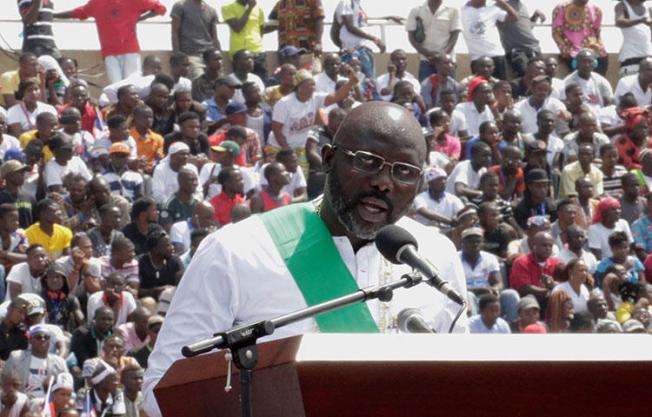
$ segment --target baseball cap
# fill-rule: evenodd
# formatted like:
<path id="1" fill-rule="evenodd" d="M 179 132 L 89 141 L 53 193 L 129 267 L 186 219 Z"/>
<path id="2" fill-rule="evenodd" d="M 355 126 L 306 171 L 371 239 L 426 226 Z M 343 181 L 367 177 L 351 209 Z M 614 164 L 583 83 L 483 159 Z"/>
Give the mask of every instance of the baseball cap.
<path id="1" fill-rule="evenodd" d="M 643 324 L 639 321 L 635 319 L 629 319 L 622 324 L 622 328 L 624 333 L 628 333 L 645 332 L 645 328 Z"/>
<path id="2" fill-rule="evenodd" d="M 181 152 L 185 151 L 190 153 L 190 149 L 188 145 L 183 142 L 179 141 L 178 141 L 176 142 L 175 142 L 169 147 L 168 154 L 171 155 Z"/>
<path id="3" fill-rule="evenodd" d="M 446 178 L 447 176 L 446 172 L 441 168 L 436 167 L 432 167 L 432 168 L 427 169 L 424 174 L 425 179 L 426 183 L 442 177 Z"/>
<path id="4" fill-rule="evenodd" d="M 534 168 L 527 173 L 525 179 L 525 183 L 528 184 L 540 182 L 551 182 L 545 170 L 538 168 Z"/>
<path id="5" fill-rule="evenodd" d="M 11 173 L 29 170 L 28 166 L 17 160 L 9 160 L 4 163 L 0 168 L 0 176 L 3 177 Z"/>
<path id="6" fill-rule="evenodd" d="M 122 142 L 117 142 L 112 144 L 109 150 L 109 154 L 111 155 L 116 154 L 127 154 L 127 155 L 131 154 L 131 151 L 129 147 L 126 143 Z"/>
<path id="7" fill-rule="evenodd" d="M 150 317 L 147 322 L 147 327 L 148 329 L 157 324 L 162 324 L 164 320 L 164 317 L 160 315 L 157 314 Z"/>
<path id="8" fill-rule="evenodd" d="M 51 264 L 48 269 L 48 274 L 52 273 L 55 274 L 61 275 L 65 277 L 67 276 L 67 273 L 65 268 L 61 264 L 54 262 L 56 263 Z"/>
<path id="9" fill-rule="evenodd" d="M 29 297 L 25 297 L 28 303 L 26 307 L 26 315 L 29 316 L 36 314 L 42 314 L 46 313 L 45 302 L 42 297 L 41 297 L 36 294 L 32 295 L 34 296 Z"/>
<path id="10" fill-rule="evenodd" d="M 109 154 L 108 150 L 105 146 L 99 145 L 94 145 L 90 152 L 92 158 L 96 159 L 104 155 L 108 155 Z"/>
<path id="11" fill-rule="evenodd" d="M 521 312 L 519 311 L 526 309 L 535 308 L 540 309 L 539 303 L 538 302 L 533 296 L 529 295 L 524 297 L 518 302 L 517 307 L 517 311 Z"/>
<path id="12" fill-rule="evenodd" d="M 465 229 L 462 233 L 460 238 L 464 239 L 471 236 L 476 236 L 483 237 L 484 235 L 484 230 L 478 227 L 472 227 L 467 229 Z"/>
<path id="13" fill-rule="evenodd" d="M 235 101 L 228 104 L 225 110 L 225 114 L 228 116 L 229 115 L 245 112 L 247 111 L 247 107 L 242 103 Z"/>
<path id="14" fill-rule="evenodd" d="M 279 56 L 282 58 L 289 58 L 298 55 L 304 54 L 307 52 L 305 48 L 297 48 L 293 46 L 289 45 L 288 45 L 279 50 Z"/>
<path id="15" fill-rule="evenodd" d="M 544 141 L 540 140 L 536 139 L 538 140 L 531 140 L 526 142 L 527 147 L 530 152 L 547 152 L 547 145 Z"/>
<path id="16" fill-rule="evenodd" d="M 37 324 L 29 328 L 29 336 L 32 337 L 38 334 L 42 334 L 44 333 L 49 334 L 48 330 L 45 326 L 41 324 Z"/>
<path id="17" fill-rule="evenodd" d="M 25 155 L 23 151 L 21 149 L 17 148 L 13 148 L 6 151 L 4 157 L 4 161 L 16 160 L 19 161 L 23 162 L 25 159 Z"/>
<path id="18" fill-rule="evenodd" d="M 240 154 L 241 150 L 239 144 L 234 141 L 229 140 L 225 140 L 217 145 L 211 147 L 212 150 L 216 152 L 230 152 L 236 157 Z"/>
<path id="19" fill-rule="evenodd" d="M 242 87 L 242 83 L 235 79 L 230 77 L 225 77 L 221 78 L 218 78 L 215 82 L 215 87 L 221 86 L 222 85 L 226 85 L 230 87 L 235 89 L 240 88 Z"/>

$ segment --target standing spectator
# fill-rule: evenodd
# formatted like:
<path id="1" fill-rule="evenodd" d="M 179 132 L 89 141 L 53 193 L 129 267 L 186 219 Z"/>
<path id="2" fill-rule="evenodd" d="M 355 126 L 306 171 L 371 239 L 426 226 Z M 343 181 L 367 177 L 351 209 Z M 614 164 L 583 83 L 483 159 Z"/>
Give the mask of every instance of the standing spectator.
<path id="1" fill-rule="evenodd" d="M 596 207 L 594 218 L 588 232 L 589 239 L 588 244 L 590 249 L 599 260 L 605 257 L 612 257 L 612 252 L 609 243 L 609 238 L 613 232 L 621 231 L 626 234 L 630 243 L 633 243 L 633 238 L 627 221 L 621 218 L 622 211 L 620 201 L 610 197 L 604 197 Z"/>
<path id="2" fill-rule="evenodd" d="M 494 61 L 495 67 L 493 74 L 497 79 L 506 79 L 506 71 L 505 50 L 501 42 L 498 27 L 499 22 L 510 23 L 518 20 L 518 13 L 504 0 L 496 0 L 494 4 L 488 6 L 486 0 L 471 0 L 461 8 L 461 18 L 464 37 L 469 51 L 470 59 L 474 60 L 484 56 L 488 56 Z"/>
<path id="3" fill-rule="evenodd" d="M 202 0 L 182 0 L 176 2 L 173 6 L 170 14 L 171 20 L 172 50 L 181 52 L 187 55 L 190 61 L 191 67 L 189 78 L 193 80 L 199 77 L 204 69 L 204 60 L 202 54 L 208 50 L 214 49 L 221 50 L 220 43 L 217 34 L 218 15 L 215 9 Z"/>
<path id="4" fill-rule="evenodd" d="M 614 100 L 612 87 L 608 80 L 598 72 L 595 71 L 596 67 L 596 55 L 591 49 L 581 49 L 574 58 L 575 65 L 573 67 L 574 71 L 564 79 L 565 86 L 576 84 L 581 87 L 583 94 L 583 102 L 590 108 L 596 112 L 602 107 L 610 105 Z"/>
<path id="5" fill-rule="evenodd" d="M 178 257 L 174 255 L 174 249 L 168 234 L 161 230 L 152 232 L 148 235 L 147 242 L 148 252 L 142 255 L 138 260 L 139 266 L 139 278 L 140 282 L 139 291 L 139 298 L 152 297 L 157 301 L 161 293 L 166 289 L 172 286 L 176 286 L 181 278 L 184 269 Z"/>
<path id="6" fill-rule="evenodd" d="M 274 30 L 278 29 L 278 40 L 279 50 L 287 46 L 292 46 L 296 48 L 302 48 L 316 57 L 320 57 L 322 50 L 322 40 L 324 24 L 323 23 L 325 15 L 321 0 L 295 1 L 297 0 L 278 0 L 274 6 L 268 17 L 270 29 Z"/>
<path id="7" fill-rule="evenodd" d="M 100 220 L 100 224 L 89 231 L 88 236 L 90 238 L 93 245 L 93 252 L 95 257 L 103 257 L 109 255 L 110 248 L 115 240 L 118 238 L 124 238 L 124 236 L 119 229 L 121 212 L 119 208 L 112 204 L 105 204 L 99 208 Z"/>
<path id="8" fill-rule="evenodd" d="M 442 0 L 428 0 L 423 4 L 410 10 L 405 26 L 410 44 L 417 50 L 420 59 L 418 77 L 420 83 L 434 73 L 440 73 L 436 65 L 436 61 L 446 56 L 454 56 L 455 46 L 462 28 L 458 9 L 444 5 Z"/>
<path id="9" fill-rule="evenodd" d="M 105 64 L 107 76 L 111 84 L 123 79 L 140 69 L 140 48 L 136 34 L 136 22 L 158 15 L 163 15 L 166 11 L 166 7 L 157 0 L 119 0 L 111 2 L 107 2 L 100 0 L 90 0 L 86 4 L 69 11 L 54 14 L 54 18 L 67 19 L 71 18 L 85 20 L 92 16 L 95 20 L 101 45 L 101 51 Z"/>
<path id="10" fill-rule="evenodd" d="M 620 77 L 636 74 L 639 69 L 639 62 L 652 54 L 652 45 L 650 41 L 650 29 L 649 25 L 652 18 L 652 11 L 644 0 L 624 0 L 617 3 L 615 7 L 615 25 L 621 29 L 623 40 L 618 59 L 620 64 Z"/>
<path id="11" fill-rule="evenodd" d="M 507 334 L 511 333 L 510 326 L 504 319 L 500 317 L 501 313 L 501 309 L 499 299 L 493 294 L 485 294 L 480 297 L 478 302 L 479 310 L 479 314 L 470 318 L 469 323 L 469 329 L 471 333 L 478 334 L 488 333 L 503 334 Z"/>
<path id="12" fill-rule="evenodd" d="M 134 297 L 129 291 L 125 290 L 126 284 L 125 279 L 118 273 L 112 273 L 107 276 L 104 281 L 103 290 L 95 293 L 90 296 L 88 300 L 87 311 L 87 316 L 89 324 L 93 321 L 89 318 L 96 317 L 96 312 L 101 306 L 109 307 L 113 312 L 116 319 L 114 326 L 118 326 L 127 322 L 129 316 L 133 313 L 136 308 L 136 302 Z"/>
<path id="13" fill-rule="evenodd" d="M 142 197 L 134 202 L 131 213 L 131 222 L 122 229 L 123 234 L 133 243 L 136 256 L 146 252 L 146 240 L 147 236 L 152 230 L 161 228 L 158 224 L 159 216 L 159 211 L 154 200 L 149 197 Z"/>
<path id="14" fill-rule="evenodd" d="M 350 62 L 353 58 L 357 58 L 360 63 L 361 71 L 367 79 L 375 80 L 375 69 L 374 56 L 370 46 L 376 45 L 383 54 L 386 47 L 384 43 L 381 39 L 366 32 L 362 28 L 366 26 L 368 17 L 362 6 L 362 0 L 340 0 L 336 8 L 334 15 L 334 19 L 340 27 L 339 34 L 340 48 L 343 52 L 342 59 L 346 63 Z"/>
<path id="15" fill-rule="evenodd" d="M 72 237 L 72 231 L 64 226 L 60 225 L 62 217 L 61 209 L 59 204 L 50 198 L 46 198 L 38 202 L 35 208 L 35 216 L 40 220 L 25 230 L 25 235 L 31 245 L 38 244 L 42 246 L 52 260 L 57 259 L 59 256 L 68 254 Z"/>
<path id="16" fill-rule="evenodd" d="M 623 194 L 619 199 L 621 206 L 622 214 L 622 218 L 626 220 L 630 225 L 640 218 L 643 215 L 647 208 L 646 199 L 640 195 L 640 186 L 639 181 L 635 174 L 631 173 L 627 173 L 621 177 L 621 181 L 623 190 Z"/>
<path id="17" fill-rule="evenodd" d="M 566 239 L 567 245 L 559 252 L 559 258 L 562 263 L 567 264 L 574 259 L 580 259 L 587 266 L 589 273 L 594 274 L 597 266 L 597 261 L 593 253 L 584 249 L 587 240 L 586 231 L 577 225 L 572 223 L 566 230 Z"/>
<path id="18" fill-rule="evenodd" d="M 447 174 L 442 168 L 429 168 L 424 173 L 424 179 L 428 186 L 427 190 L 417 195 L 414 201 L 414 208 L 416 211 L 415 220 L 426 225 L 434 225 L 446 227 L 450 227 L 454 225 L 458 212 L 465 206 L 457 196 L 446 191 Z"/>
<path id="19" fill-rule="evenodd" d="M 267 80 L 266 58 L 265 53 L 263 48 L 262 37 L 265 32 L 265 19 L 264 12 L 255 0 L 236 0 L 233 2 L 222 6 L 221 10 L 223 18 L 230 28 L 230 44 L 229 53 L 235 65 L 236 58 L 236 54 L 241 51 L 249 51 L 247 59 L 252 61 L 252 67 L 247 72 L 253 71 L 260 80 Z M 264 85 L 261 85 L 261 89 L 264 89 Z"/>
<path id="20" fill-rule="evenodd" d="M 564 166 L 561 176 L 561 181 L 559 193 L 559 197 L 566 197 L 575 190 L 574 184 L 578 178 L 583 177 L 588 178 L 593 185 L 594 192 L 593 197 L 600 197 L 603 193 L 603 179 L 604 175 L 600 169 L 593 163 L 594 157 L 594 150 L 592 144 L 586 143 L 581 143 L 577 154 L 578 160 Z"/>
<path id="21" fill-rule="evenodd" d="M 573 63 L 582 49 L 586 49 L 592 53 L 591 60 L 591 66 L 596 58 L 595 69 L 602 75 L 606 74 L 608 62 L 607 53 L 601 38 L 602 18 L 602 11 L 597 5 L 589 4 L 589 0 L 570 0 L 554 8 L 552 22 L 552 35 L 560 51 L 561 57 L 572 71 L 580 62 Z"/>
<path id="22" fill-rule="evenodd" d="M 263 80 L 255 71 L 255 56 L 249 50 L 243 49 L 233 53 L 233 72 L 226 77 L 230 79 L 234 85 L 239 84 L 241 85 L 247 82 L 254 82 L 262 91 L 266 88 Z M 244 104 L 245 103 L 244 96 L 241 90 L 237 88 L 231 100 Z"/>
<path id="23" fill-rule="evenodd" d="M 402 81 L 408 81 L 414 89 L 415 95 L 420 95 L 421 91 L 421 86 L 419 80 L 407 71 L 407 55 L 405 51 L 401 49 L 396 49 L 390 55 L 390 62 L 387 68 L 388 72 L 379 76 L 376 80 L 377 87 L 380 89 L 380 94 L 384 100 L 388 100 L 392 93 L 397 82 Z"/>
<path id="24" fill-rule="evenodd" d="M 643 108 L 647 107 L 652 101 L 652 89 L 649 84 L 652 84 L 652 57 L 648 57 L 639 59 L 636 73 L 619 78 L 614 94 L 616 102 L 620 103 L 624 95 L 629 93 L 633 94 L 636 101 L 636 105 Z M 626 3 L 624 0 L 619 5 Z M 648 45 L 652 44 L 649 40 Z M 649 28 L 646 29 L 649 33 Z"/>
<path id="25" fill-rule="evenodd" d="M 507 61 L 515 73 L 519 76 L 524 76 L 527 62 L 532 58 L 540 56 L 541 52 L 539 41 L 533 32 L 534 25 L 538 22 L 545 22 L 545 15 L 539 10 L 535 10 L 531 16 L 523 1 L 519 0 L 507 0 L 506 3 L 510 5 L 517 14 L 518 18 L 514 20 L 498 24 L 499 31 L 502 43 L 505 49 Z"/>
<path id="26" fill-rule="evenodd" d="M 8 109 L 18 102 L 14 94 L 19 90 L 20 83 L 31 79 L 39 83 L 39 66 L 37 57 L 34 53 L 28 52 L 23 52 L 18 59 L 18 68 L 15 70 L 11 70 L 4 72 L 0 76 L 0 93 L 1 95 L 0 104 L 3 104 Z"/>
<path id="27" fill-rule="evenodd" d="M 522 297 L 529 295 L 533 295 L 541 302 L 545 303 L 556 283 L 553 277 L 555 275 L 556 269 L 561 263 L 559 259 L 552 256 L 552 249 L 554 245 L 554 241 L 551 235 L 546 232 L 539 232 L 534 236 L 533 247 L 529 254 L 519 256 L 514 262 L 511 269 L 510 282 L 511 288 L 517 290 Z"/>
<path id="28" fill-rule="evenodd" d="M 204 73 L 195 78 L 192 78 L 192 87 L 191 91 L 192 95 L 192 99 L 200 103 L 213 97 L 215 89 L 215 82 L 220 78 L 223 65 L 223 58 L 222 54 L 218 49 L 206 49 L 202 54 Z"/>
<path id="29" fill-rule="evenodd" d="M 22 51 L 34 53 L 36 56 L 49 55 L 57 59 L 61 58 L 61 54 L 57 48 L 54 35 L 52 29 L 54 2 L 50 0 L 28 0 L 18 2 L 18 8 L 23 24 L 23 38 Z"/>

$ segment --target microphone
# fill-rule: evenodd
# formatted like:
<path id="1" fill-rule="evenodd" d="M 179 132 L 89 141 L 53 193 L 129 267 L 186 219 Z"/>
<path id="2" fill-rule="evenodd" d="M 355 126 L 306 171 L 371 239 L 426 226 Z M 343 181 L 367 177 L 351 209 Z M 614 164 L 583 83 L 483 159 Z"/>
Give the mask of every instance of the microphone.
<path id="1" fill-rule="evenodd" d="M 433 286 L 451 300 L 460 305 L 464 305 L 465 301 L 450 285 L 447 281 L 441 278 L 436 268 L 430 262 L 425 259 L 417 252 L 418 244 L 414 236 L 404 229 L 395 225 L 387 225 L 380 230 L 375 240 L 376 247 L 383 256 L 391 262 L 395 264 L 405 264 L 416 270 L 424 275 L 429 285 Z"/>
<path id="2" fill-rule="evenodd" d="M 408 308 L 399 312 L 397 319 L 397 324 L 400 331 L 404 333 L 436 333 L 427 323 L 421 314 L 420 310 L 413 308 Z"/>

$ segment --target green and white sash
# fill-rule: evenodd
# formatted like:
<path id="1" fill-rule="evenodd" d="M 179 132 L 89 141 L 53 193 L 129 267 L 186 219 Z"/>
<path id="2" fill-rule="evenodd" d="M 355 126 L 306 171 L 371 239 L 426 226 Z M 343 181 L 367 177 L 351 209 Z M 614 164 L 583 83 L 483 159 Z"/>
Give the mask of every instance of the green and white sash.
<path id="1" fill-rule="evenodd" d="M 261 219 L 292 276 L 295 280 L 308 306 L 312 306 L 357 291 L 359 287 L 341 257 L 326 226 L 316 212 L 312 203 L 303 203 L 282 207 L 260 215 Z M 379 329 L 366 304 L 359 303 L 334 311 L 321 314 L 315 317 L 321 332 L 336 333 L 378 333 Z"/>

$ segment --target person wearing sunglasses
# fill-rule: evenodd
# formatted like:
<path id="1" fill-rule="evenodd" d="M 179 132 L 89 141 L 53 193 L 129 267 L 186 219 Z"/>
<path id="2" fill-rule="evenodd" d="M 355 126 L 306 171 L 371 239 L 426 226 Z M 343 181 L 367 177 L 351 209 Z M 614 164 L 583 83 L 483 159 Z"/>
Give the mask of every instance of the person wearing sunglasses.
<path id="1" fill-rule="evenodd" d="M 375 237 L 385 225 L 396 223 L 417 238 L 420 253 L 439 268 L 440 272 L 462 296 L 466 296 L 464 273 L 452 242 L 441 234 L 406 217 L 416 195 L 421 189 L 427 149 L 420 125 L 408 110 L 393 103 L 369 102 L 352 109 L 340 126 L 331 145 L 324 145 L 322 152 L 326 183 L 323 196 L 313 201 L 280 207 L 218 230 L 203 241 L 179 285 L 148 363 L 143 390 L 145 410 L 150 417 L 161 416 L 151 390 L 174 360 L 181 357 L 181 346 L 240 324 L 277 317 L 336 297 L 335 292 L 346 294 L 364 287 L 398 279 L 410 270 L 408 266 L 391 264 L 382 257 L 374 245 Z M 310 332 L 396 332 L 394 325 L 396 315 L 405 308 L 423 306 L 423 318 L 438 332 L 448 332 L 459 309 L 442 295 L 424 286 L 412 289 L 395 291 L 392 303 L 382 303 L 375 300 L 356 306 L 353 315 L 345 319 L 335 311 L 330 321 L 319 316 L 283 327 L 274 333 L 275 338 Z M 465 316 L 454 327 L 454 332 L 466 332 L 467 324 Z M 314 292 L 306 283 L 327 283 Z"/>
<path id="2" fill-rule="evenodd" d="M 67 371 L 67 367 L 64 359 L 56 355 L 48 352 L 51 336 L 47 328 L 42 325 L 35 325 L 30 328 L 28 333 L 29 345 L 28 349 L 13 351 L 9 357 L 2 372 L 3 375 L 15 372 L 19 375 L 24 385 L 19 390 L 26 394 L 31 398 L 45 398 L 49 379 Z"/>

